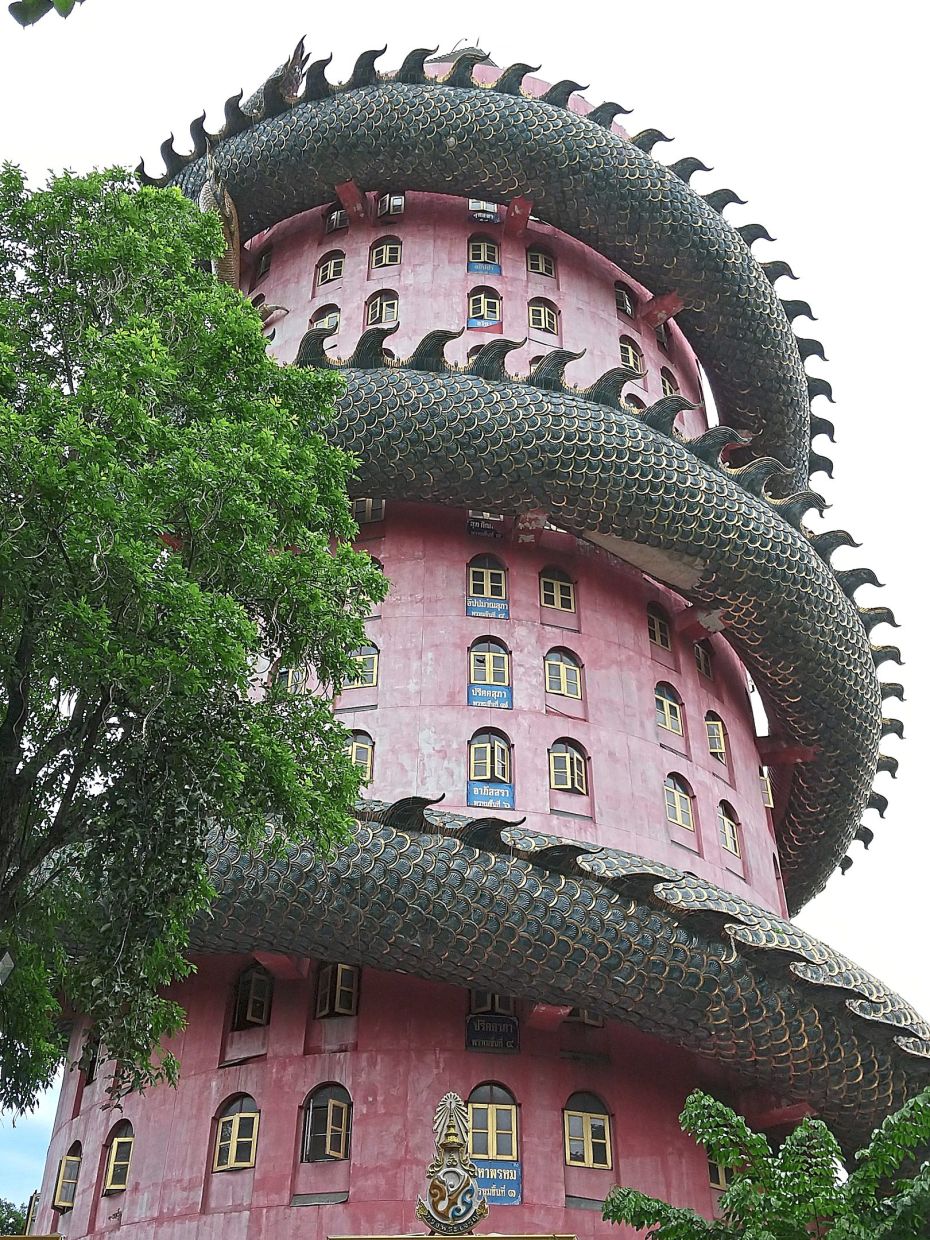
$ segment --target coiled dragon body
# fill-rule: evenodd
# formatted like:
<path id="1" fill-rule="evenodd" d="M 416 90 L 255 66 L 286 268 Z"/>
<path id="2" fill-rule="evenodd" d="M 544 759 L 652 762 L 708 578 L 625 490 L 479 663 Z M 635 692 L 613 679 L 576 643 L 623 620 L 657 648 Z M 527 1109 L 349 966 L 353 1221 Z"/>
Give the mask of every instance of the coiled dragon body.
<path id="1" fill-rule="evenodd" d="M 474 80 L 477 55 L 462 54 L 442 82 L 426 75 L 424 49 L 411 53 L 391 78 L 378 78 L 375 51 L 361 55 L 349 83 L 334 87 L 299 48 L 245 105 L 230 99 L 224 131 L 208 140 L 201 118 L 192 125 L 193 153 L 184 157 L 164 143 L 165 177 L 208 206 L 234 204 L 243 238 L 297 213 L 332 201 L 335 185 L 448 193 L 506 202 L 522 195 L 540 218 L 605 254 L 651 289 L 683 304 L 677 319 L 710 376 L 722 425 L 687 443 L 672 428 L 686 401 L 671 395 L 639 415 L 621 399 L 630 371 L 614 370 L 583 391 L 566 386 L 563 375 L 572 354 L 556 351 L 525 380 L 507 375 L 503 362 L 513 342 L 494 340 L 464 370 L 445 364 L 441 349 L 454 331 L 433 331 L 403 363 L 383 355 L 384 330 L 369 330 L 342 367 L 346 386 L 332 435 L 360 458 L 359 492 L 513 512 L 543 509 L 562 527 L 636 562 L 647 547 L 650 567 L 702 610 L 715 613 L 758 684 L 778 738 L 814 756 L 783 777 L 778 837 L 786 891 L 795 909 L 812 896 L 844 856 L 866 807 L 883 810 L 886 799 L 870 789 L 877 769 L 894 773 L 895 759 L 878 755 L 879 737 L 901 725 L 882 717 L 882 701 L 901 687 L 877 682 L 875 667 L 899 652 L 869 643 L 870 627 L 894 619 L 886 608 L 859 609 L 851 597 L 871 571 L 831 569 L 832 551 L 853 541 L 842 531 L 811 536 L 801 521 L 822 500 L 808 488 L 809 469 L 830 469 L 809 438 L 833 428 L 808 408 L 830 385 L 805 373 L 803 361 L 822 347 L 793 333 L 791 319 L 811 313 L 805 302 L 780 302 L 772 282 L 791 272 L 785 263 L 756 264 L 749 245 L 767 232 L 756 224 L 733 230 L 720 212 L 738 197 L 727 189 L 701 197 L 687 185 L 698 159 L 663 167 L 649 153 L 662 134 L 650 129 L 630 141 L 610 127 L 620 107 L 607 103 L 583 116 L 567 107 L 577 83 L 561 82 L 537 99 L 520 92 L 527 65 L 513 65 L 488 85 Z M 250 944 L 327 954 L 339 943 L 340 915 L 367 925 L 362 961 L 446 978 L 455 955 L 456 976 L 519 995 L 532 976 L 534 995 L 598 1010 L 705 1049 L 782 1092 L 814 1100 L 855 1138 L 930 1072 L 930 1028 L 878 983 L 790 927 L 729 896 L 655 864 L 606 850 L 571 857 L 570 881 L 558 840 L 526 848 L 523 860 L 494 848 L 495 831 L 441 827 L 418 810 L 414 830 L 396 809 L 386 809 L 328 873 L 304 852 L 258 878 L 254 861 L 216 852 L 220 905 L 196 933 L 203 947 L 244 949 Z M 438 952 L 422 936 L 441 883 L 461 882 L 477 893 Z M 296 364 L 329 365 L 320 328 L 305 336 Z M 295 918 L 294 899 L 326 890 L 325 913 Z M 247 925 L 234 894 L 245 879 L 261 892 Z M 742 465 L 724 465 L 720 452 L 736 444 Z M 376 868 L 379 883 L 355 882 Z M 858 997 L 838 1005 L 843 988 Z"/>

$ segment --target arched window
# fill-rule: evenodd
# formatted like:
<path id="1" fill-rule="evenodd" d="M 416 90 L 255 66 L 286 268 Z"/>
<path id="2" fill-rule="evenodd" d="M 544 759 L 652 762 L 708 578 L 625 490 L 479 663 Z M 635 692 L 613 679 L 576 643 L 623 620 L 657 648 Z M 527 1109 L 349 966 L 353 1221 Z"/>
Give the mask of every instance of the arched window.
<path id="1" fill-rule="evenodd" d="M 668 396 L 676 394 L 680 391 L 679 385 L 673 373 L 667 368 L 661 368 L 661 377 L 662 391 L 664 396 Z"/>
<path id="2" fill-rule="evenodd" d="M 229 1101 L 218 1113 L 217 1121 L 213 1167 L 214 1172 L 247 1168 L 255 1165 L 260 1114 L 255 1101 L 250 1095 L 241 1094 Z"/>
<path id="3" fill-rule="evenodd" d="M 622 315 L 631 319 L 635 318 L 637 309 L 637 298 L 635 293 L 627 286 L 621 282 L 616 282 L 614 286 L 616 311 L 618 316 Z"/>
<path id="4" fill-rule="evenodd" d="M 351 676 L 346 682 L 345 688 L 366 687 L 374 686 L 378 683 L 379 650 L 375 645 L 365 645 L 353 653 L 354 671 Z"/>
<path id="5" fill-rule="evenodd" d="M 470 327 L 488 325 L 502 321 L 502 303 L 500 294 L 494 289 L 489 287 L 478 287 L 470 291 L 468 298 L 468 324 Z"/>
<path id="6" fill-rule="evenodd" d="M 671 651 L 671 632 L 668 614 L 658 604 L 650 604 L 647 608 L 647 624 L 649 640 L 652 644 L 667 651 Z"/>
<path id="7" fill-rule="evenodd" d="M 325 223 L 325 233 L 328 234 L 348 228 L 349 224 L 348 212 L 338 203 L 332 205 L 326 214 Z"/>
<path id="8" fill-rule="evenodd" d="M 329 328 L 333 334 L 339 330 L 341 318 L 340 308 L 334 303 L 317 308 L 311 317 L 310 324 L 312 328 Z"/>
<path id="9" fill-rule="evenodd" d="M 708 679 L 713 679 L 713 652 L 710 643 L 705 639 L 694 643 L 694 650 L 695 662 L 699 672 Z"/>
<path id="10" fill-rule="evenodd" d="M 500 247 L 497 241 L 483 235 L 475 235 L 468 239 L 468 264 L 479 264 L 479 269 L 484 266 L 500 267 Z"/>
<path id="11" fill-rule="evenodd" d="M 571 740 L 561 739 L 554 744 L 549 751 L 550 788 L 587 795 L 587 759 L 581 747 Z"/>
<path id="12" fill-rule="evenodd" d="M 342 279 L 344 271 L 345 256 L 343 252 L 335 250 L 323 255 L 317 264 L 316 275 L 316 284 L 318 288 L 325 285 Z"/>
<path id="13" fill-rule="evenodd" d="M 276 686 L 290 693 L 299 693 L 303 691 L 307 677 L 304 669 L 279 665 L 275 677 Z"/>
<path id="14" fill-rule="evenodd" d="M 540 332 L 557 335 L 559 330 L 559 311 L 553 303 L 544 299 L 539 298 L 531 300 L 528 304 L 528 325 L 530 330 Z"/>
<path id="15" fill-rule="evenodd" d="M 272 262 L 272 247 L 268 247 L 255 258 L 253 271 L 254 273 L 250 282 L 250 291 L 269 272 Z"/>
<path id="16" fill-rule="evenodd" d="M 245 970 L 237 980 L 232 1029 L 238 1031 L 257 1026 L 264 1026 L 269 1023 L 273 991 L 273 977 L 267 970 L 256 965 Z"/>
<path id="17" fill-rule="evenodd" d="M 311 1092 L 304 1104 L 303 1136 L 301 1162 L 317 1162 L 343 1160 L 349 1157 L 352 1115 L 352 1104 L 350 1095 L 342 1086 L 334 1084 L 320 1085 Z"/>
<path id="18" fill-rule="evenodd" d="M 501 1085 L 488 1083 L 479 1086 L 469 1095 L 468 1104 L 470 1133 L 469 1140 L 469 1152 L 473 1157 L 481 1159 L 515 1161 L 517 1157 L 517 1114 L 515 1097 Z"/>
<path id="19" fill-rule="evenodd" d="M 124 1120 L 117 1125 L 111 1136 L 106 1161 L 103 1190 L 105 1196 L 124 1191 L 127 1186 L 134 1142 L 133 1128 L 129 1121 Z"/>
<path id="20" fill-rule="evenodd" d="M 494 557 L 487 555 L 475 557 L 468 565 L 468 594 L 473 597 L 500 599 L 506 599 L 506 572 L 502 563 Z"/>
<path id="21" fill-rule="evenodd" d="M 619 343 L 620 362 L 626 368 L 636 371 L 641 375 L 645 374 L 644 354 L 638 344 L 629 337 L 621 337 Z"/>
<path id="22" fill-rule="evenodd" d="M 670 333 L 668 325 L 665 321 L 656 325 L 654 332 L 657 343 L 668 352 L 670 349 Z"/>
<path id="23" fill-rule="evenodd" d="M 474 360 L 485 346 L 481 344 L 470 347 L 467 353 L 467 360 L 470 362 Z"/>
<path id="24" fill-rule="evenodd" d="M 712 757 L 725 766 L 727 762 L 727 737 L 725 725 L 719 715 L 714 712 L 708 712 L 705 717 L 705 722 L 709 751 Z"/>
<path id="25" fill-rule="evenodd" d="M 350 735 L 346 744 L 346 753 L 354 764 L 361 770 L 364 783 L 370 783 L 373 775 L 373 763 L 374 743 L 370 735 L 362 731 L 353 731 Z"/>
<path id="26" fill-rule="evenodd" d="M 258 293 L 251 300 L 252 306 L 257 309 L 261 307 L 266 302 L 266 295 L 263 293 Z"/>
<path id="27" fill-rule="evenodd" d="M 575 587 L 570 577 L 564 572 L 557 568 L 546 568 L 541 572 L 539 580 L 540 590 L 540 602 L 544 606 L 567 612 L 575 612 Z"/>
<path id="28" fill-rule="evenodd" d="M 491 638 L 484 638 L 471 645 L 469 653 L 469 677 L 472 684 L 505 686 L 510 684 L 510 657 L 503 644 Z"/>
<path id="29" fill-rule="evenodd" d="M 375 241 L 370 247 L 369 262 L 369 269 L 374 270 L 400 264 L 402 256 L 402 243 L 398 237 L 384 237 Z"/>
<path id="30" fill-rule="evenodd" d="M 658 727 L 679 735 L 683 735 L 682 699 L 675 689 L 668 683 L 660 682 L 655 688 L 656 723 Z"/>
<path id="31" fill-rule="evenodd" d="M 544 666 L 545 670 L 546 692 L 581 700 L 582 695 L 581 664 L 571 652 L 563 649 L 553 649 L 546 654 Z"/>
<path id="32" fill-rule="evenodd" d="M 508 738 L 501 733 L 494 731 L 485 731 L 474 734 L 469 743 L 469 777 L 472 781 L 508 785 L 512 784 L 511 747 Z"/>
<path id="33" fill-rule="evenodd" d="M 382 290 L 368 299 L 366 303 L 366 313 L 365 318 L 366 326 L 387 325 L 397 322 L 399 318 L 399 296 L 394 290 Z"/>
<path id="34" fill-rule="evenodd" d="M 721 845 L 724 849 L 737 857 L 741 857 L 739 834 L 739 822 L 734 809 L 727 801 L 721 801 L 718 806 L 717 819 Z"/>
<path id="35" fill-rule="evenodd" d="M 547 251 L 540 247 L 533 247 L 526 250 L 526 263 L 528 272 L 552 278 L 556 276 L 556 265 L 554 257 Z"/>
<path id="36" fill-rule="evenodd" d="M 352 517 L 359 525 L 379 521 L 384 518 L 385 504 L 384 499 L 366 498 L 360 498 L 352 500 Z"/>
<path id="37" fill-rule="evenodd" d="M 664 782 L 664 794 L 667 820 L 679 826 L 690 830 L 694 829 L 692 801 L 693 797 L 690 787 L 680 775 L 673 773 L 667 776 Z"/>
<path id="38" fill-rule="evenodd" d="M 774 808 L 774 802 L 772 785 L 770 776 L 766 768 L 759 766 L 759 773 L 763 805 L 769 808 Z"/>
<path id="39" fill-rule="evenodd" d="M 66 1155 L 60 1160 L 57 1173 L 52 1204 L 54 1209 L 63 1212 L 69 1211 L 73 1208 L 81 1166 L 82 1156 L 82 1150 L 81 1143 L 76 1141 L 70 1146 Z"/>
<path id="40" fill-rule="evenodd" d="M 612 1165 L 611 1150 L 610 1121 L 605 1104 L 594 1093 L 578 1092 L 570 1096 L 563 1112 L 565 1149 L 565 1160 L 568 1165 L 610 1169 Z"/>

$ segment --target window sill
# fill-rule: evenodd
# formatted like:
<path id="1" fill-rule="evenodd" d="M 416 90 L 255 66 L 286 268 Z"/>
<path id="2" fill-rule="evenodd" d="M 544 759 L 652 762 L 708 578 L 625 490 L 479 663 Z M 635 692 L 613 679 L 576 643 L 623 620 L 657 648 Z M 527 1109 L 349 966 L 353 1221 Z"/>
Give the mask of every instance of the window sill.
<path id="1" fill-rule="evenodd" d="M 590 821 L 594 822 L 594 817 L 592 814 L 582 813 L 562 809 L 558 809 L 550 807 L 549 813 L 551 814 Z"/>
<path id="2" fill-rule="evenodd" d="M 661 748 L 678 756 L 690 761 L 690 755 L 683 750 L 678 749 L 664 742 L 660 741 L 659 743 Z"/>
<path id="3" fill-rule="evenodd" d="M 314 1206 L 345 1203 L 349 1196 L 348 1190 L 341 1192 L 294 1194 L 291 1199 L 289 1205 L 295 1207 Z"/>

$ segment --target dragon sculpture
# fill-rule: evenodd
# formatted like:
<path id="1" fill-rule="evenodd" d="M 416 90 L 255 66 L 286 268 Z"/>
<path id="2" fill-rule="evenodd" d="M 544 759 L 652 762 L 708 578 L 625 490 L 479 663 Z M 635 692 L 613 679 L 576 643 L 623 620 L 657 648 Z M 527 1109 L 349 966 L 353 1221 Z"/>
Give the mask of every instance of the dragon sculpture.
<path id="1" fill-rule="evenodd" d="M 327 59 L 308 65 L 302 43 L 253 97 L 229 99 L 222 132 L 208 136 L 203 115 L 192 123 L 193 152 L 179 155 L 171 138 L 161 146 L 167 172 L 143 183 L 175 186 L 221 216 L 228 245 L 217 275 L 238 284 L 241 240 L 297 213 L 333 202 L 335 184 L 452 194 L 501 202 L 527 198 L 536 216 L 589 245 L 681 308 L 675 316 L 709 376 L 721 424 L 687 442 L 673 428 L 685 398 L 670 395 L 640 413 L 621 397 L 631 372 L 617 368 L 581 390 L 563 378 L 575 354 L 556 350 L 527 377 L 509 376 L 503 363 L 516 342 L 496 338 L 463 369 L 444 362 L 443 345 L 458 333 L 437 328 L 403 361 L 385 356 L 383 327 L 365 332 L 350 359 L 335 363 L 324 353 L 325 328 L 306 333 L 295 364 L 339 367 L 346 382 L 331 435 L 361 460 L 356 492 L 514 513 L 543 509 L 563 528 L 660 577 L 720 626 L 753 675 L 778 741 L 805 751 L 809 760 L 776 771 L 777 837 L 786 892 L 793 912 L 849 864 L 850 841 L 873 838 L 861 815 L 888 803 L 871 785 L 878 771 L 895 775 L 897 761 L 877 751 L 883 735 L 902 732 L 900 721 L 883 717 L 883 702 L 903 689 L 875 676 L 880 663 L 901 660 L 896 647 L 870 644 L 870 629 L 895 620 L 889 608 L 856 606 L 855 590 L 877 580 L 869 568 L 832 569 L 831 555 L 854 540 L 843 530 L 812 535 L 802 518 L 824 502 L 809 486 L 809 473 L 833 468 L 810 442 L 834 427 L 809 409 L 814 397 L 833 398 L 827 381 L 805 374 L 804 359 L 824 354 L 819 342 L 794 335 L 792 320 L 813 315 L 805 302 L 780 300 L 773 284 L 792 272 L 785 262 L 756 263 L 750 246 L 769 233 L 758 224 L 732 228 L 721 212 L 739 197 L 727 188 L 700 196 L 688 183 L 703 162 L 687 157 L 666 168 L 650 152 L 665 136 L 653 128 L 628 139 L 612 127 L 620 105 L 569 106 L 579 84 L 563 80 L 535 98 L 520 89 L 532 66 L 514 64 L 487 83 L 474 77 L 481 53 L 464 52 L 441 80 L 427 74 L 428 49 L 416 49 L 388 76 L 374 69 L 384 50 L 364 52 L 342 86 L 326 80 Z M 194 946 L 209 951 L 274 950 L 328 956 L 598 1011 L 704 1052 L 767 1090 L 811 1102 L 846 1141 L 855 1142 L 930 1077 L 930 1026 L 874 978 L 786 922 L 689 875 L 626 853 L 528 833 L 512 822 L 454 819 L 413 798 L 391 806 L 361 802 L 356 840 L 331 866 L 302 848 L 270 866 L 216 838 L 213 867 L 219 902 L 195 929 Z"/>

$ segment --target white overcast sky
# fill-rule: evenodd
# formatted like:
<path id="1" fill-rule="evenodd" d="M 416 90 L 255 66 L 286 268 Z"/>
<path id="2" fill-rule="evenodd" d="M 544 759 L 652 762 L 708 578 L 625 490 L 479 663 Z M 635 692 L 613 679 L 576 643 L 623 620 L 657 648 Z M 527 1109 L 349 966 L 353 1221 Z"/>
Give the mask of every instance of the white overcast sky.
<path id="1" fill-rule="evenodd" d="M 832 450 L 837 480 L 817 479 L 831 504 L 826 525 L 849 529 L 864 547 L 839 554 L 838 565 L 871 565 L 888 588 L 860 590 L 859 602 L 890 604 L 903 628 L 875 630 L 875 639 L 900 643 L 907 666 L 884 665 L 884 678 L 904 680 L 908 703 L 887 705 L 904 718 L 907 741 L 885 743 L 902 760 L 899 780 L 878 783 L 891 802 L 885 821 L 866 815 L 877 836 L 868 854 L 853 844 L 854 867 L 843 879 L 837 875 L 798 921 L 889 983 L 930 1017 L 930 974 L 925 943 L 930 886 L 927 506 L 930 500 L 927 378 L 928 332 L 926 30 L 923 5 L 889 0 L 877 8 L 857 0 L 666 0 L 651 5 L 410 3 L 309 3 L 304 0 L 88 0 L 65 22 L 52 15 L 24 33 L 0 8 L 0 158 L 20 164 L 35 181 L 50 169 L 136 164 L 141 153 L 157 172 L 159 143 L 173 130 L 182 149 L 191 119 L 207 108 L 207 128 L 219 128 L 224 100 L 243 86 L 248 94 L 305 34 L 313 59 L 333 53 L 332 79 L 345 80 L 359 51 L 389 45 L 380 67 L 395 67 L 410 48 L 478 41 L 499 65 L 522 61 L 543 66 L 539 76 L 590 83 L 589 101 L 612 99 L 635 111 L 624 122 L 634 131 L 655 126 L 677 140 L 654 153 L 667 161 L 694 154 L 715 169 L 691 182 L 701 192 L 728 185 L 750 204 L 727 212 L 732 223 L 761 222 L 778 241 L 755 246 L 759 259 L 784 258 L 801 278 L 778 285 L 781 296 L 808 299 L 820 321 L 797 320 L 802 334 L 822 338 L 829 363 L 808 363 L 831 381 L 838 404 L 819 410 L 837 423 L 838 443 Z M 0 1196 L 23 1200 L 38 1183 L 54 1104 L 48 1098 L 34 1118 L 0 1126 Z"/>

